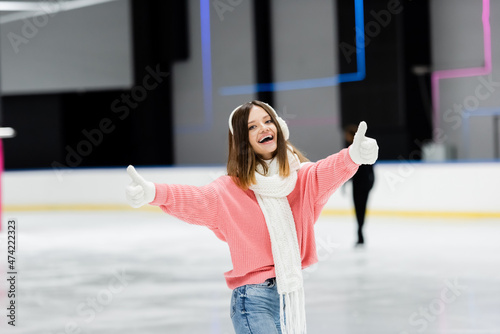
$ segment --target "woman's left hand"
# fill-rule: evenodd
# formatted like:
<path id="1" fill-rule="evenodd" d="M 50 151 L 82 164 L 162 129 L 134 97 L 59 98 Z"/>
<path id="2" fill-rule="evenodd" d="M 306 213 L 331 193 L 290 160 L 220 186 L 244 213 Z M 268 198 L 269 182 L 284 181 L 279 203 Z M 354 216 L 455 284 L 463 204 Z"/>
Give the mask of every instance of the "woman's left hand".
<path id="1" fill-rule="evenodd" d="M 370 165 L 375 163 L 378 157 L 378 152 L 379 148 L 375 139 L 364 136 L 367 130 L 367 126 L 366 122 L 362 121 L 359 125 L 352 144 L 349 148 L 349 153 L 352 160 L 357 164 L 368 164 Z"/>

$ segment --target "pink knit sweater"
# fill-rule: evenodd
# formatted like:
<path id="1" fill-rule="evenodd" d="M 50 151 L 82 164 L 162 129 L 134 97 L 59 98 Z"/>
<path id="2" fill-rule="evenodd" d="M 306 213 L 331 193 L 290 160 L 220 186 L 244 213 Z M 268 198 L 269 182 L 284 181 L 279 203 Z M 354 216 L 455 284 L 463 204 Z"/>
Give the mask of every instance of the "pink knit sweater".
<path id="1" fill-rule="evenodd" d="M 165 184 L 156 184 L 156 198 L 150 204 L 158 206 L 165 212 L 188 223 L 206 226 L 214 232 L 218 238 L 228 243 L 230 251 L 233 269 L 225 273 L 227 285 L 231 289 L 247 284 L 261 283 L 275 275 L 270 238 L 263 213 L 252 190 L 244 191 L 237 187 L 230 176 L 225 175 L 202 187 L 187 185 Z M 310 266 L 318 261 L 315 241 L 314 226 L 324 206 L 333 192 L 354 175 L 359 167 L 351 159 L 347 148 L 318 162 L 305 164 L 298 172 L 298 179 L 294 190 L 287 196 L 295 221 L 303 268 Z"/>

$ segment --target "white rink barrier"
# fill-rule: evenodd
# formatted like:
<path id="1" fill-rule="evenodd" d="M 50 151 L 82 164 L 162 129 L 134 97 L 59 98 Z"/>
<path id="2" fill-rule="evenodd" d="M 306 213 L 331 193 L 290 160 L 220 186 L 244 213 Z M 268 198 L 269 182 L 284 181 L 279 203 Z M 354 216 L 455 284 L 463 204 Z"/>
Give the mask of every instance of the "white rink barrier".
<path id="1" fill-rule="evenodd" d="M 388 163 L 380 162 L 375 165 L 376 180 L 368 203 L 370 214 L 451 215 L 459 214 L 500 218 L 500 162 L 484 163 Z M 94 209 L 107 210 L 112 209 L 123 210 L 128 209 L 123 190 L 130 180 L 124 168 L 90 168 L 68 169 L 61 173 L 57 173 L 53 170 L 8 171 L 3 174 L 2 185 L 4 211 Z M 225 166 L 213 167 L 161 167 L 149 168 L 137 167 L 138 171 L 148 180 L 158 183 L 187 184 L 200 186 L 211 182 L 225 173 Z M 352 212 L 352 200 L 351 185 L 349 181 L 344 187 L 333 194 L 323 210 L 324 214 L 343 214 Z"/>

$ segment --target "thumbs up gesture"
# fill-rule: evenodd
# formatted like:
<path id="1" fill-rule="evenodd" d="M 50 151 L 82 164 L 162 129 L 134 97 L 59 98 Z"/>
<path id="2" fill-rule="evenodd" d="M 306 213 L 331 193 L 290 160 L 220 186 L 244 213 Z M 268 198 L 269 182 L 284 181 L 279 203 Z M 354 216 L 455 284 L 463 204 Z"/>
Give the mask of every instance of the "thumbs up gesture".
<path id="1" fill-rule="evenodd" d="M 374 164 L 378 157 L 378 152 L 379 148 L 375 139 L 370 138 L 365 136 L 367 128 L 366 122 L 362 121 L 359 125 L 352 144 L 349 148 L 349 153 L 352 160 L 357 164 Z"/>
<path id="2" fill-rule="evenodd" d="M 141 176 L 139 174 L 131 164 L 127 169 L 127 174 L 131 177 L 132 181 L 126 188 L 126 197 L 128 204 L 134 208 L 138 208 L 153 201 L 156 195 L 156 190 L 155 185 L 151 182 L 147 181 Z"/>

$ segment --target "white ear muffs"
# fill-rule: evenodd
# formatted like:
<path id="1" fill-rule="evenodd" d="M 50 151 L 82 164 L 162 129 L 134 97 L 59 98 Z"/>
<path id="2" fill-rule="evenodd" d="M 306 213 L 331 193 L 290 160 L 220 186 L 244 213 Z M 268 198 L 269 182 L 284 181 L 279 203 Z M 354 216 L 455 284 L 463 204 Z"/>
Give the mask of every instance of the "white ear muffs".
<path id="1" fill-rule="evenodd" d="M 286 141 L 289 139 L 289 130 L 287 125 L 285 121 L 280 117 L 279 117 L 277 113 L 269 104 L 265 103 L 274 114 L 274 115 L 277 120 L 282 131 L 284 137 Z M 232 124 L 232 120 L 234 113 L 243 105 L 241 105 L 234 109 L 230 115 L 228 123 L 229 123 L 229 128 L 232 134 L 234 134 Z"/>

